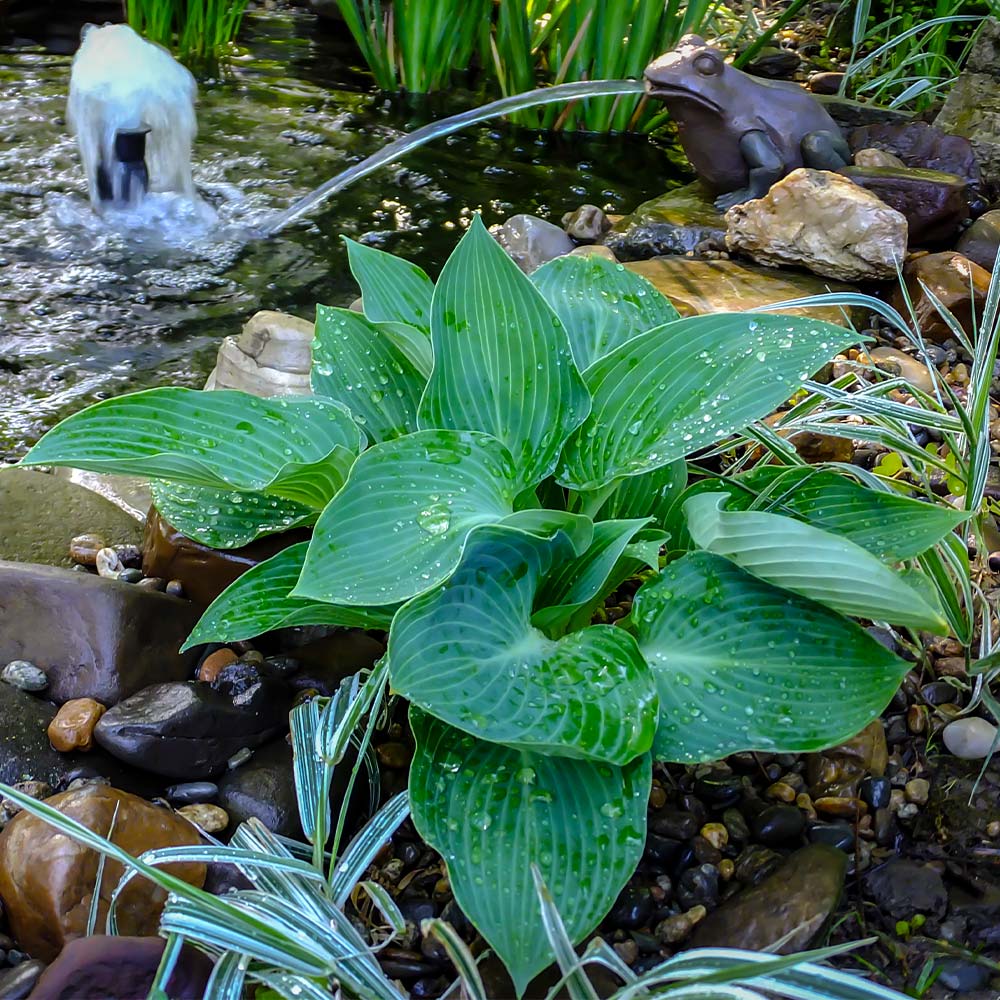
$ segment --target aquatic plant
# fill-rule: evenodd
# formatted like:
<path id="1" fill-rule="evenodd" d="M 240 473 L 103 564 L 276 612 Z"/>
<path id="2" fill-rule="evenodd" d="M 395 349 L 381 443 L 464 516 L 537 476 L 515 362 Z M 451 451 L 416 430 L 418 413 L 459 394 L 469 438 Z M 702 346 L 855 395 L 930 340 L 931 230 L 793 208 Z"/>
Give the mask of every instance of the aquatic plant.
<path id="1" fill-rule="evenodd" d="M 229 51 L 239 31 L 249 0 L 124 0 L 128 24 L 143 36 L 175 53 L 183 63 L 200 70 L 211 70 Z"/>
<path id="2" fill-rule="evenodd" d="M 185 943 L 208 954 L 216 963 L 203 995 L 205 1000 L 238 1000 L 254 987 L 256 997 L 319 1000 L 347 996 L 361 1000 L 404 1000 L 404 995 L 378 965 L 377 950 L 403 933 L 406 923 L 390 892 L 366 874 L 377 853 L 408 815 L 407 794 L 402 792 L 383 806 L 338 855 L 338 836 L 329 853 L 323 852 L 330 826 L 328 795 L 335 766 L 348 767 L 343 755 L 359 730 L 365 746 L 385 692 L 385 669 L 377 669 L 364 681 L 348 679 L 332 699 L 317 699 L 299 706 L 291 715 L 295 777 L 302 823 L 313 839 L 313 848 L 272 833 L 255 818 L 239 825 L 227 847 L 217 843 L 151 850 L 136 858 L 72 818 L 14 788 L 0 784 L 0 794 L 86 846 L 121 864 L 125 870 L 111 897 L 106 933 L 117 933 L 117 906 L 123 889 L 139 874 L 162 888 L 167 896 L 159 928 L 167 943 L 149 995 L 161 998 Z M 739 1000 L 785 997 L 809 1000 L 902 1000 L 896 991 L 818 964 L 868 942 L 860 942 L 785 957 L 723 948 L 691 950 L 664 961 L 640 976 L 631 970 L 608 945 L 597 939 L 578 957 L 537 867 L 533 867 L 534 904 L 544 927 L 550 963 L 558 963 L 572 1000 L 597 1000 L 584 968 L 599 963 L 625 983 L 611 1000 L 625 1000 L 667 985 L 674 996 Z M 438 938 L 470 1000 L 489 1000 L 474 957 L 454 928 L 438 918 L 422 921 L 421 933 Z M 188 884 L 160 867 L 174 861 L 235 865 L 253 887 L 217 896 Z M 364 935 L 346 911 L 349 901 L 362 902 L 371 912 Z M 342 828 L 343 808 L 336 828 Z"/>
<path id="3" fill-rule="evenodd" d="M 237 392 L 158 389 L 104 401 L 65 420 L 32 449 L 24 462 L 153 476 L 156 505 L 179 530 L 211 546 L 230 547 L 295 524 L 315 523 L 312 540 L 287 549 L 243 575 L 206 611 L 187 644 L 234 641 L 288 625 L 321 624 L 389 628 L 387 667 L 392 689 L 407 698 L 417 747 L 409 783 L 414 823 L 445 861 L 457 901 L 508 967 L 519 991 L 550 959 L 531 870 L 535 863 L 574 942 L 595 927 L 633 871 L 642 853 L 652 760 L 709 761 L 740 750 L 814 751 L 855 734 L 890 700 L 908 666 L 851 621 L 851 616 L 940 633 L 948 627 L 932 582 L 916 565 L 933 546 L 945 547 L 963 512 L 819 477 L 784 484 L 782 512 L 745 508 L 726 487 L 685 495 L 690 455 L 725 449 L 733 437 L 790 397 L 812 373 L 858 337 L 843 327 L 798 316 L 722 314 L 682 318 L 645 280 L 602 258 L 559 257 L 526 278 L 475 218 L 434 285 L 418 266 L 352 242 L 350 264 L 362 290 L 364 313 L 319 307 L 310 398 L 260 399 Z"/>

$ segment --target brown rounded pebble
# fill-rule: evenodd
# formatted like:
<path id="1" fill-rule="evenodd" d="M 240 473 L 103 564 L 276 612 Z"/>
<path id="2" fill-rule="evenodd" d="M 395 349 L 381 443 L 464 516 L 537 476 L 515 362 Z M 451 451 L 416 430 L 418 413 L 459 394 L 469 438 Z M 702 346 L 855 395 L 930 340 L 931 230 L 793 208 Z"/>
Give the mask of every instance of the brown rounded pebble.
<path id="1" fill-rule="evenodd" d="M 206 803 L 198 803 L 186 805 L 176 810 L 178 814 L 208 833 L 216 833 L 225 830 L 229 823 L 229 814 L 219 806 Z"/>
<path id="2" fill-rule="evenodd" d="M 388 742 L 376 746 L 376 754 L 380 763 L 387 768 L 400 770 L 409 767 L 413 754 L 411 747 L 399 742 Z"/>
<path id="3" fill-rule="evenodd" d="M 786 803 L 791 803 L 795 801 L 796 796 L 796 792 L 794 788 L 782 781 L 778 781 L 769 786 L 765 793 L 768 797 L 779 800 Z"/>
<path id="4" fill-rule="evenodd" d="M 137 586 L 143 589 L 151 590 L 161 592 L 165 591 L 167 584 L 165 579 L 158 577 L 146 577 L 138 581 Z"/>
<path id="5" fill-rule="evenodd" d="M 683 941 L 690 935 L 693 929 L 707 914 L 706 908 L 700 904 L 685 912 L 670 916 L 663 920 L 655 929 L 656 936 L 664 943 L 673 944 Z"/>
<path id="6" fill-rule="evenodd" d="M 825 796 L 815 799 L 814 804 L 816 811 L 831 815 L 854 818 L 859 817 L 867 812 L 867 806 L 865 802 L 857 798 L 851 797 Z"/>
<path id="7" fill-rule="evenodd" d="M 949 656 L 945 657 L 941 657 L 935 660 L 934 666 L 938 676 L 945 677 L 953 677 L 965 679 L 967 675 L 966 662 L 964 657 L 956 656 Z"/>
<path id="8" fill-rule="evenodd" d="M 70 558 L 77 564 L 92 567 L 96 565 L 96 559 L 98 552 L 105 548 L 107 543 L 99 534 L 85 533 L 71 539 L 69 550 Z"/>
<path id="9" fill-rule="evenodd" d="M 735 864 L 733 860 L 726 858 L 721 861 L 718 866 L 721 878 L 725 881 L 727 881 L 732 878 L 735 870 Z"/>
<path id="10" fill-rule="evenodd" d="M 106 710 L 104 705 L 90 697 L 69 700 L 61 706 L 47 728 L 47 734 L 50 742 L 54 749 L 63 753 L 77 750 L 86 752 L 93 748 L 93 730 Z"/>
<path id="11" fill-rule="evenodd" d="M 714 822 L 705 824 L 700 831 L 701 836 L 716 849 L 721 850 L 728 844 L 729 835 L 726 827 L 721 823 Z"/>
<path id="12" fill-rule="evenodd" d="M 227 648 L 222 648 L 208 655 L 203 661 L 198 672 L 198 680 L 211 683 L 227 665 L 237 662 L 238 658 L 234 652 Z"/>
<path id="13" fill-rule="evenodd" d="M 165 588 L 165 592 L 169 595 L 177 597 L 184 597 L 184 587 L 181 581 L 176 579 L 168 581 Z"/>
<path id="14" fill-rule="evenodd" d="M 624 941 L 615 943 L 613 947 L 618 956 L 628 965 L 632 965 L 638 957 L 639 952 L 637 943 L 633 939 L 629 938 Z"/>
<path id="15" fill-rule="evenodd" d="M 662 808 L 666 803 L 667 798 L 665 790 L 659 784 L 654 782 L 651 789 L 649 803 L 651 808 L 658 810 Z"/>
<path id="16" fill-rule="evenodd" d="M 907 782 L 905 786 L 904 793 L 908 802 L 918 805 L 924 805 L 928 801 L 930 785 L 928 779 L 916 778 Z"/>
<path id="17" fill-rule="evenodd" d="M 910 732 L 914 734 L 921 734 L 926 730 L 927 718 L 927 714 L 923 706 L 915 705 L 911 705 L 907 711 L 907 727 Z"/>
<path id="18" fill-rule="evenodd" d="M 52 787 L 44 781 L 28 780 L 12 785 L 16 790 L 37 800 L 43 800 L 52 795 Z M 4 798 L 0 803 L 0 808 L 8 820 L 20 812 L 22 807 L 10 799 Z"/>
<path id="19" fill-rule="evenodd" d="M 986 835 L 991 838 L 1000 838 L 1000 820 L 994 820 L 987 824 L 985 831 Z"/>
<path id="20" fill-rule="evenodd" d="M 812 799 L 808 793 L 801 793 L 796 796 L 795 803 L 797 807 L 805 813 L 808 819 L 814 819 L 818 816 Z"/>

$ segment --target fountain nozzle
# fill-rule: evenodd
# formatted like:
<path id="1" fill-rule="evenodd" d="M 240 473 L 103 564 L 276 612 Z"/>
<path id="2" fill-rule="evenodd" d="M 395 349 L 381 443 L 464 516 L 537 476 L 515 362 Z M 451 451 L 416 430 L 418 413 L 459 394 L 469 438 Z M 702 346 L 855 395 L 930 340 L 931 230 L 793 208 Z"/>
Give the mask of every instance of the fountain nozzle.
<path id="1" fill-rule="evenodd" d="M 101 201 L 122 205 L 136 204 L 149 190 L 149 174 L 145 158 L 147 136 L 152 129 L 144 126 L 139 128 L 121 129 L 115 132 L 113 147 L 114 158 L 112 164 L 99 163 L 97 173 L 98 194 Z"/>

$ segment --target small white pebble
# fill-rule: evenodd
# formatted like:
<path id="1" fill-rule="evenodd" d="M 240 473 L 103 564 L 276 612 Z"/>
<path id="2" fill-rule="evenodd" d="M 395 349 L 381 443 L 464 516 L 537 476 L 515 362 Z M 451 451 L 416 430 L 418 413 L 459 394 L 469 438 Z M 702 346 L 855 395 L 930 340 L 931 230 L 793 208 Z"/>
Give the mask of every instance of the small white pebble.
<path id="1" fill-rule="evenodd" d="M 943 741 L 947 749 L 957 757 L 968 759 L 982 759 L 989 754 L 997 735 L 997 727 L 985 719 L 978 717 L 967 717 L 958 719 L 948 724 L 943 731 Z"/>

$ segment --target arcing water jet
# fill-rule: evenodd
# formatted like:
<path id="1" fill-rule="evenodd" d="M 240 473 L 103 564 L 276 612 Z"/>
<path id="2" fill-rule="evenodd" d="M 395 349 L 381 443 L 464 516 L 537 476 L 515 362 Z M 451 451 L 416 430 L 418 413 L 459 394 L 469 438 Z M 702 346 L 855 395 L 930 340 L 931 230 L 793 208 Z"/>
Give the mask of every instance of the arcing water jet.
<path id="1" fill-rule="evenodd" d="M 198 87 L 192 74 L 161 47 L 143 39 L 128 25 L 85 26 L 81 45 L 73 61 L 67 115 L 70 130 L 75 134 L 88 179 L 90 200 L 97 211 L 106 206 L 135 207 L 148 191 L 175 193 L 193 201 L 195 197 L 191 168 L 191 150 L 197 127 L 194 106 Z"/>

